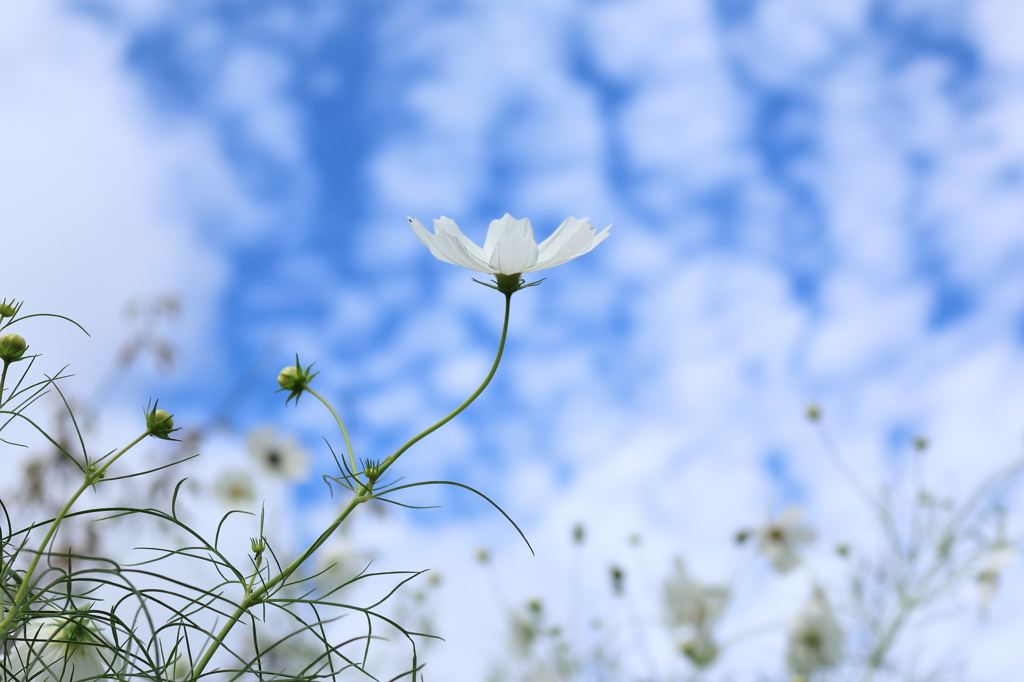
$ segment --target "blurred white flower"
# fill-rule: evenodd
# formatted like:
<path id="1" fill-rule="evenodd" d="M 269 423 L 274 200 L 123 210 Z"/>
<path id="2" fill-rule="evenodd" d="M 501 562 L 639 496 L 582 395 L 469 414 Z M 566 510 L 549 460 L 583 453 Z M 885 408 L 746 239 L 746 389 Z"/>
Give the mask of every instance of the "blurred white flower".
<path id="1" fill-rule="evenodd" d="M 975 578 L 979 588 L 979 599 L 981 612 L 984 616 L 993 601 L 1000 582 L 1001 576 L 1006 567 L 1015 556 L 1016 552 L 1013 547 L 1004 542 L 996 544 L 982 560 L 981 567 Z"/>
<path id="2" fill-rule="evenodd" d="M 474 271 L 498 275 L 512 275 L 547 269 L 566 262 L 588 252 L 609 235 L 610 225 L 598 234 L 587 219 L 567 218 L 550 236 L 537 245 L 529 219 L 515 219 L 506 213 L 503 217 L 490 223 L 483 247 L 478 246 L 463 234 L 454 221 L 444 216 L 433 221 L 434 233 L 429 232 L 417 219 L 409 218 L 410 225 L 418 238 L 439 259 Z"/>
<path id="3" fill-rule="evenodd" d="M 680 650 L 696 668 L 703 669 L 712 665 L 717 658 L 719 649 L 709 632 L 702 628 L 696 631 L 694 636 L 680 643 Z"/>
<path id="4" fill-rule="evenodd" d="M 703 583 L 690 577 L 682 560 L 676 559 L 674 572 L 664 583 L 665 606 L 671 626 L 691 625 L 700 628 L 708 627 L 723 614 L 729 598 L 729 590 L 727 586 Z"/>
<path id="5" fill-rule="evenodd" d="M 781 574 L 787 572 L 800 563 L 799 551 L 801 547 L 814 541 L 816 534 L 812 528 L 802 523 L 803 510 L 798 507 L 787 507 L 776 521 L 770 521 L 758 531 L 758 548 Z"/>
<path id="6" fill-rule="evenodd" d="M 319 549 L 316 556 L 317 580 L 327 591 L 333 590 L 353 579 L 366 568 L 369 558 L 365 553 L 359 550 L 347 539 L 339 536 Z"/>
<path id="7" fill-rule="evenodd" d="M 841 660 L 843 653 L 844 633 L 824 592 L 816 587 L 811 600 L 796 617 L 789 635 L 787 662 L 790 672 L 796 675 L 809 675 L 818 671 L 835 665 Z"/>
<path id="8" fill-rule="evenodd" d="M 249 505 L 257 499 L 257 491 L 252 476 L 244 469 L 233 468 L 221 472 L 214 484 L 214 490 L 218 498 L 227 505 L 231 507 L 244 507 Z"/>
<path id="9" fill-rule="evenodd" d="M 20 635 L 10 638 L 15 642 L 4 658 L 4 668 L 16 674 L 16 679 L 32 680 L 36 682 L 73 682 L 100 678 L 111 669 L 105 659 L 106 649 L 101 648 L 89 627 L 78 617 L 63 617 L 53 616 L 29 622 Z"/>
<path id="10" fill-rule="evenodd" d="M 252 430 L 246 438 L 247 447 L 251 456 L 260 464 L 261 468 L 272 476 L 291 481 L 299 481 L 306 477 L 309 467 L 310 456 L 294 437 L 278 437 L 273 428 L 268 426 Z"/>

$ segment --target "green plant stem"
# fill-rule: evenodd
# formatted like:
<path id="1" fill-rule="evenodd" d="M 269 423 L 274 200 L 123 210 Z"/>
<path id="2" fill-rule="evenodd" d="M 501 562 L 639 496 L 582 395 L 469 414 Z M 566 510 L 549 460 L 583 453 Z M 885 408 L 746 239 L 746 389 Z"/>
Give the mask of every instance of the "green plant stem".
<path id="1" fill-rule="evenodd" d="M 6 616 L 0 623 L 0 633 L 7 632 L 10 625 L 20 614 L 34 572 L 40 560 L 57 531 L 63 520 L 73 505 L 84 492 L 102 478 L 107 469 L 125 453 L 149 435 L 152 432 L 148 429 L 115 454 L 91 475 L 87 472 L 85 480 L 79 488 L 71 497 L 53 520 L 44 538 L 25 573 L 22 577 L 21 585 L 12 603 L 11 609 Z"/>
<path id="2" fill-rule="evenodd" d="M 2 372 L 0 372 L 0 407 L 2 407 L 4 403 L 3 396 L 4 387 L 6 378 L 7 371 L 10 363 L 4 360 Z"/>
<path id="3" fill-rule="evenodd" d="M 332 414 L 341 430 L 345 443 L 351 469 L 354 476 L 357 482 L 359 481 L 358 470 L 351 442 L 346 428 L 340 416 L 329 402 L 314 390 L 306 386 L 305 391 L 311 394 L 323 403 Z"/>
<path id="4" fill-rule="evenodd" d="M 507 336 L 510 312 L 511 293 L 505 293 L 505 306 L 503 327 L 497 353 L 493 365 L 483 382 L 475 392 L 447 416 L 411 439 L 390 456 L 382 463 L 381 472 L 386 471 L 394 461 L 413 445 L 448 422 L 468 407 L 483 391 L 488 385 L 495 374 L 501 360 Z"/>
<path id="5" fill-rule="evenodd" d="M 223 644 L 224 640 L 243 615 L 253 606 L 260 602 L 268 591 L 291 576 L 331 535 L 345 520 L 358 505 L 372 498 L 371 494 L 358 494 L 352 498 L 346 507 L 330 526 L 301 554 L 275 577 L 269 580 L 253 591 L 248 591 L 236 609 L 210 643 L 193 670 L 190 680 L 196 682 L 199 678 L 217 650 Z"/>
<path id="6" fill-rule="evenodd" d="M 198 682 L 205 669 L 230 632 L 247 611 L 262 600 L 268 592 L 293 574 L 331 535 L 359 505 L 373 498 L 372 492 L 364 488 L 362 492 L 358 492 L 335 520 L 305 551 L 278 574 L 255 590 L 247 589 L 240 603 L 204 651 L 190 676 L 190 682 Z M 506 294 L 503 328 L 495 360 L 487 376 L 477 390 L 451 413 L 441 420 L 411 439 L 383 462 L 381 468 L 382 473 L 402 454 L 417 442 L 445 424 L 467 408 L 483 391 L 491 381 L 501 360 L 507 336 L 510 312 L 511 292 Z M 320 400 L 331 411 L 344 435 L 354 473 L 355 469 L 354 457 L 346 430 L 340 417 L 326 399 L 307 387 L 306 390 Z"/>

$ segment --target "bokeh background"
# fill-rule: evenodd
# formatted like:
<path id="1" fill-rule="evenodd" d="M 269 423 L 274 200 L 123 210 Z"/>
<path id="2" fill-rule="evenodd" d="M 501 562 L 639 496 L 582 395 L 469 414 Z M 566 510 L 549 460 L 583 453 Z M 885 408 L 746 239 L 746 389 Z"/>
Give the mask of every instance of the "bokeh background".
<path id="1" fill-rule="evenodd" d="M 300 434 L 324 471 L 333 465 L 320 436 L 337 440 L 327 416 L 310 403 L 284 414 L 273 376 L 296 352 L 322 370 L 317 382 L 345 413 L 360 456 L 383 456 L 463 399 L 486 372 L 500 331 L 501 297 L 421 247 L 405 221 L 450 216 L 475 240 L 503 213 L 530 218 L 541 239 L 569 214 L 613 227 L 611 239 L 515 297 L 508 353 L 492 387 L 465 415 L 410 451 L 400 469 L 409 480 L 450 478 L 484 490 L 519 522 L 538 551 L 534 558 L 503 519 L 475 497 L 449 490 L 410 497 L 443 508 L 355 523 L 352 539 L 378 548 L 380 568 L 434 568 L 446 578 L 438 628 L 448 642 L 431 650 L 434 679 L 480 679 L 503 644 L 505 618 L 472 554 L 489 546 L 509 604 L 541 595 L 555 614 L 569 608 L 569 585 L 580 585 L 596 610 L 619 608 L 607 590 L 607 566 L 622 564 L 642 623 L 657 622 L 658 579 L 678 554 L 705 580 L 724 580 L 740 561 L 731 534 L 792 503 L 805 506 L 823 541 L 870 544 L 869 514 L 828 461 L 802 413 L 815 400 L 846 456 L 873 487 L 902 475 L 917 435 L 927 435 L 926 478 L 937 492 L 963 497 L 984 477 L 1021 454 L 1024 406 L 1024 11 L 1015 0 L 756 0 L 217 2 L 3 0 L 0 9 L 0 295 L 26 300 L 27 308 L 71 315 L 93 333 L 90 340 L 44 320 L 22 330 L 50 367 L 70 361 L 82 387 L 99 386 L 125 333 L 124 302 L 173 292 L 185 311 L 172 336 L 180 359 L 169 376 L 144 365 L 105 400 L 111 414 L 132 414 L 152 395 L 187 422 L 224 410 L 237 432 L 272 420 Z M 924 658 L 957 655 L 972 680 L 1014 680 L 1024 626 L 1024 574 L 1014 563 L 986 621 L 964 594 L 962 624 L 942 623 Z M 737 625 L 797 609 L 821 571 L 779 580 L 764 571 L 749 577 Z M 331 509 L 318 472 L 294 491 L 296 539 Z M 736 652 L 736 670 L 777 673 L 781 631 Z M 571 560 L 570 528 L 580 521 L 588 530 L 584 569 Z M 1008 498 L 1011 530 L 1021 528 L 1019 493 Z"/>

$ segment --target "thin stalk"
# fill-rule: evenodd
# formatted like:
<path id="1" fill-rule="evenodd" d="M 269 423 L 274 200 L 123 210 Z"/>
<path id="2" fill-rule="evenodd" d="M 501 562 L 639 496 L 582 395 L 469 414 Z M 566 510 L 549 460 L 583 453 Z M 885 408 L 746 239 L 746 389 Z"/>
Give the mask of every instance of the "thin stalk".
<path id="1" fill-rule="evenodd" d="M 22 579 L 20 588 L 13 601 L 11 610 L 0 623 L 0 632 L 5 632 L 12 622 L 20 613 L 22 609 L 22 603 L 29 588 L 34 571 L 49 544 L 56 533 L 62 521 L 80 496 L 90 487 L 100 480 L 107 469 L 124 454 L 150 434 L 148 429 L 138 437 L 115 454 L 105 463 L 91 475 L 87 474 L 85 480 L 79 488 L 71 497 L 53 520 L 45 536 Z"/>
<path id="2" fill-rule="evenodd" d="M 489 373 L 476 391 L 452 412 L 432 426 L 423 431 L 411 439 L 383 462 L 381 468 L 382 472 L 388 468 L 393 462 L 413 445 L 451 420 L 469 406 L 483 391 L 488 385 L 495 374 L 501 360 L 507 335 L 509 321 L 511 293 L 505 293 L 505 306 L 503 327 L 499 345 L 495 359 Z"/>
<path id="3" fill-rule="evenodd" d="M 323 403 L 331 413 L 335 419 L 343 435 L 349 459 L 350 466 L 357 483 L 359 482 L 358 471 L 353 450 L 347 430 L 340 416 L 329 402 L 314 390 L 306 386 L 305 391 L 311 394 Z"/>
<path id="4" fill-rule="evenodd" d="M 331 535 L 352 512 L 360 504 L 372 498 L 372 495 L 356 495 L 328 528 L 300 555 L 277 575 L 246 594 L 236 609 L 210 643 L 195 667 L 190 678 L 191 682 L 197 681 L 217 650 L 223 643 L 227 636 L 240 619 L 251 607 L 260 602 L 268 591 L 292 575 Z"/>
<path id="5" fill-rule="evenodd" d="M 209 644 L 190 675 L 190 682 L 197 682 L 205 669 L 230 632 L 249 608 L 260 602 L 269 591 L 288 578 L 316 551 L 360 504 L 374 498 L 373 494 L 364 487 L 364 492 L 357 493 L 331 525 L 300 555 L 277 575 L 254 590 L 247 592 L 235 610 Z M 506 294 L 503 328 L 495 360 L 487 376 L 477 390 L 451 413 L 441 420 L 411 439 L 383 462 L 381 468 L 381 474 L 402 454 L 417 442 L 445 424 L 467 408 L 483 391 L 493 378 L 501 359 L 507 335 L 510 312 L 511 293 Z M 353 473 L 357 472 L 354 457 L 346 430 L 340 417 L 326 399 L 307 387 L 306 390 L 320 400 L 330 411 L 341 429 L 346 442 Z"/>
<path id="6" fill-rule="evenodd" d="M 0 408 L 3 404 L 3 393 L 6 377 L 7 372 L 10 362 L 4 361 L 2 372 L 0 372 Z"/>

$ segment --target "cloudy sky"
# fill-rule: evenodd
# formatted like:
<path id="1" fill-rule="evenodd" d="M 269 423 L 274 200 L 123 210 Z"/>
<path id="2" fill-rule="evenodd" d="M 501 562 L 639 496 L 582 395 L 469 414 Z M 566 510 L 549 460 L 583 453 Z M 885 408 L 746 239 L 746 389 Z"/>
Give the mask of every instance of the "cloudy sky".
<path id="1" fill-rule="evenodd" d="M 226 403 L 239 430 L 273 420 L 300 433 L 323 469 L 331 460 L 319 437 L 337 439 L 325 414 L 310 403 L 284 414 L 272 377 L 296 352 L 323 371 L 316 381 L 346 415 L 359 456 L 382 457 L 462 400 L 486 372 L 500 332 L 501 296 L 470 281 L 471 273 L 434 259 L 409 231 L 405 218 L 452 217 L 475 240 L 503 213 L 530 218 L 540 238 L 572 214 L 613 232 L 592 254 L 550 271 L 544 284 L 515 295 L 507 357 L 489 391 L 466 414 L 406 454 L 398 472 L 411 480 L 449 478 L 484 490 L 522 524 L 538 553 L 533 558 L 509 526 L 482 502 L 458 491 L 420 494 L 444 508 L 356 523 L 351 532 L 390 568 L 434 568 L 446 577 L 441 628 L 448 642 L 431 653 L 435 679 L 479 679 L 502 640 L 503 617 L 472 554 L 487 545 L 509 604 L 542 595 L 556 614 L 570 608 L 566 583 L 603 596 L 610 563 L 626 566 L 641 629 L 658 630 L 657 581 L 679 554 L 706 580 L 723 580 L 743 561 L 729 537 L 791 503 L 804 505 L 823 542 L 870 540 L 869 519 L 851 487 L 830 463 L 802 412 L 814 400 L 854 470 L 873 490 L 907 470 L 914 435 L 929 436 L 925 478 L 934 491 L 964 499 L 985 476 L 1021 455 L 1024 407 L 1024 51 L 1017 29 L 1024 16 L 1014 0 L 749 0 L 237 2 L 3 0 L 0 4 L 0 210 L 3 227 L 1 295 L 26 300 L 29 308 L 69 314 L 90 329 L 92 340 L 40 323 L 22 332 L 55 363 L 69 361 L 86 386 L 98 383 L 125 330 L 119 316 L 125 300 L 174 293 L 186 311 L 173 336 L 182 360 L 170 378 L 145 369 L 112 400 L 111 410 L 157 395 L 183 419 L 202 420 L 239 384 L 247 397 Z M 942 642 L 960 642 L 971 680 L 1007 680 L 1024 622 L 1024 572 L 1012 567 L 987 622 L 979 623 L 965 600 L 960 625 L 943 625 Z M 822 574 L 810 568 L 781 583 L 756 570 L 735 627 L 778 609 L 794 612 Z M 734 654 L 736 669 L 778 674 L 782 630 Z M 320 519 L 327 503 L 317 475 L 296 490 L 295 505 Z M 579 521 L 589 528 L 586 562 L 570 557 L 569 529 Z M 1010 530 L 1022 528 L 1020 495 L 1010 496 Z M 633 564 L 647 566 L 651 579 L 632 578 Z M 625 541 L 640 533 L 644 559 Z"/>

